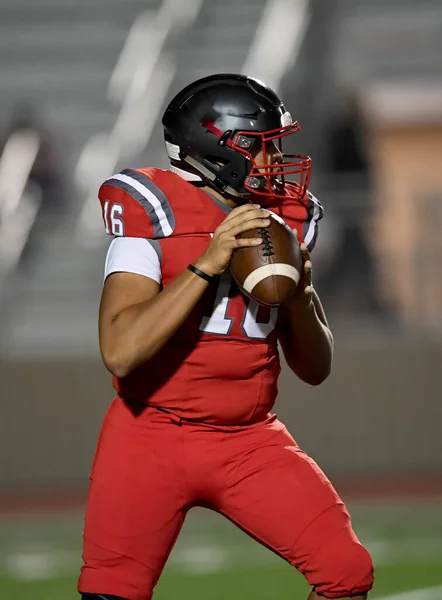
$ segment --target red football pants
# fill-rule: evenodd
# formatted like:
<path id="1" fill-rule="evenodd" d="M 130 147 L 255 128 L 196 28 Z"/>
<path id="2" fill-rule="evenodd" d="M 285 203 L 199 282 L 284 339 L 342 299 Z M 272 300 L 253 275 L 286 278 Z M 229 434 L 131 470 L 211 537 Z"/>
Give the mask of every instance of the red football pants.
<path id="1" fill-rule="evenodd" d="M 300 449 L 281 422 L 274 417 L 253 425 L 224 427 L 185 422 L 152 408 L 128 406 L 117 397 L 105 416 L 91 473 L 91 482 L 85 522 L 83 561 L 78 590 L 83 592 L 114 595 L 133 600 L 148 600 L 180 531 L 187 511 L 193 506 L 207 506 L 224 515 L 266 546 L 283 557 L 304 574 L 315 590 L 330 599 L 369 591 L 372 584 L 372 567 L 370 558 L 353 533 L 349 516 L 342 502 L 326 477 L 313 460 Z"/>

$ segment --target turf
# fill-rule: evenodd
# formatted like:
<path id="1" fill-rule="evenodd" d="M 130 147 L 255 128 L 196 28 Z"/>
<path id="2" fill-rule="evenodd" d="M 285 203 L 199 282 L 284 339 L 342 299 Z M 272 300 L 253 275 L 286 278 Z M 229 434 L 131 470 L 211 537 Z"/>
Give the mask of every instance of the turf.
<path id="1" fill-rule="evenodd" d="M 217 515 L 204 511 L 195 511 L 189 515 L 182 533 L 166 567 L 155 594 L 155 600 L 223 600 L 227 597 L 244 600 L 284 599 L 303 599 L 309 593 L 305 580 L 289 566 Z M 373 555 L 376 571 L 376 584 L 372 597 L 442 584 L 442 520 L 441 501 L 420 503 L 398 501 L 366 504 L 357 503 L 351 506 L 355 528 L 361 540 L 365 542 Z M 19 600 L 66 600 L 78 598 L 75 589 L 80 559 L 82 516 L 78 513 L 65 513 L 52 516 L 33 515 L 19 516 L 5 515 L 0 518 L 0 598 Z"/>

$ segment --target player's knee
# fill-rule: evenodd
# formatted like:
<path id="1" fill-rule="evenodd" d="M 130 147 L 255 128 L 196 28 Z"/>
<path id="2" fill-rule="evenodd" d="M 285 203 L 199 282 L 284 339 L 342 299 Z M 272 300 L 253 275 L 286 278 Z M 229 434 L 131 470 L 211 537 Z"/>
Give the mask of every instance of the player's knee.
<path id="1" fill-rule="evenodd" d="M 360 543 L 343 532 L 328 544 L 324 545 L 315 558 L 320 562 L 320 575 L 316 584 L 314 583 L 315 591 L 326 598 L 344 598 L 364 594 L 371 590 L 373 583 L 373 565 L 372 560 L 368 552 Z"/>

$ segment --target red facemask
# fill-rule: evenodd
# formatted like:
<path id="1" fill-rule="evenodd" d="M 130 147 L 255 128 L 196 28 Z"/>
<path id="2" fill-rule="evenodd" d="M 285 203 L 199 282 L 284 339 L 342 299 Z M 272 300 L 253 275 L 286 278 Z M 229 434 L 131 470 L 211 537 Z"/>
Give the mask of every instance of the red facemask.
<path id="1" fill-rule="evenodd" d="M 287 194 L 302 199 L 306 192 L 309 184 L 311 171 L 311 160 L 308 156 L 293 154 L 284 154 L 282 150 L 282 138 L 293 134 L 300 130 L 300 126 L 296 121 L 286 126 L 278 129 L 263 132 L 241 131 L 236 133 L 233 140 L 227 140 L 227 145 L 244 155 L 252 162 L 252 168 L 244 183 L 244 187 L 255 195 L 269 197 L 286 196 Z M 272 149 L 278 148 L 281 159 L 276 162 L 267 162 L 267 157 L 272 155 Z M 254 157 L 260 150 L 265 160 L 264 164 L 257 165 Z M 292 180 L 290 188 L 285 187 L 285 177 L 296 175 L 296 181 Z"/>

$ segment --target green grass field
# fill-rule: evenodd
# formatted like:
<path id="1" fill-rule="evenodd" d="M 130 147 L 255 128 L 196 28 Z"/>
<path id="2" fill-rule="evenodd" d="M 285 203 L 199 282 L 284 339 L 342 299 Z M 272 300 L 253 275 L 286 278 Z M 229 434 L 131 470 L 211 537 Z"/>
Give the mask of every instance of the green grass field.
<path id="1" fill-rule="evenodd" d="M 190 513 L 155 593 L 155 600 L 224 600 L 229 597 L 240 600 L 278 599 L 303 600 L 309 591 L 302 576 L 276 556 L 260 546 L 219 516 L 207 511 L 194 511 Z M 442 501 L 409 502 L 396 500 L 391 502 L 349 503 L 357 533 L 372 553 L 376 569 L 376 585 L 372 597 L 380 597 L 395 593 L 435 586 L 441 586 L 427 597 L 436 600 L 442 597 Z M 78 598 L 75 587 L 80 560 L 82 514 L 64 512 L 53 516 L 33 515 L 0 515 L 0 600 L 66 600 Z"/>

